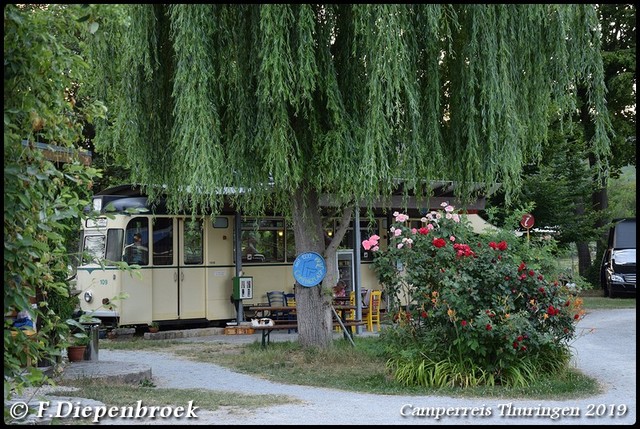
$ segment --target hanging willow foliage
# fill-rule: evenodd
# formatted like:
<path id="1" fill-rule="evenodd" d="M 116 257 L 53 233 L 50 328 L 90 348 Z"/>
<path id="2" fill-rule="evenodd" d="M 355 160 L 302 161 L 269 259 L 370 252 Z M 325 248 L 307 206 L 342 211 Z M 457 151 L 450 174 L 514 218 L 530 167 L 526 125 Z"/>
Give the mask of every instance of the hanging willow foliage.
<path id="1" fill-rule="evenodd" d="M 390 193 L 403 179 L 406 191 L 427 192 L 424 181 L 447 180 L 458 182 L 461 198 L 470 195 L 474 183 L 501 184 L 508 194 L 519 187 L 522 164 L 539 159 L 550 120 L 568 120 L 576 105 L 576 87 L 586 85 L 596 134 L 591 147 L 600 161 L 606 159 L 609 143 L 598 26 L 594 5 L 555 4 L 437 5 L 380 4 L 329 5 L 301 4 L 251 5 L 200 4 L 196 5 L 110 5 L 128 18 L 109 21 L 107 5 L 101 30 L 109 33 L 117 47 L 96 44 L 93 52 L 97 70 L 109 70 L 117 75 L 99 81 L 111 91 L 111 121 L 98 131 L 98 146 L 124 148 L 133 165 L 134 179 L 153 195 L 156 185 L 167 185 L 170 207 L 220 208 L 222 190 L 231 187 L 254 191 L 235 195 L 237 205 L 248 212 L 262 210 L 267 204 L 286 209 L 296 189 L 315 190 L 318 195 L 329 193 L 344 201 L 354 198 L 366 202 Z"/>

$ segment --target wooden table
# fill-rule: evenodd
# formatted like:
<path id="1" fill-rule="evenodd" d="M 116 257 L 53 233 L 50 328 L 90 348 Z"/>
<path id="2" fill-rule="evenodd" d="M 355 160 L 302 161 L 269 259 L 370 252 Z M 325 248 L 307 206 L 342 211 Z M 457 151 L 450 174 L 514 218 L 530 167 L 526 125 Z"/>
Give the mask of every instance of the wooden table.
<path id="1" fill-rule="evenodd" d="M 341 326 L 343 330 L 344 335 L 354 346 L 352 334 L 346 327 L 366 325 L 366 322 L 361 320 L 343 320 L 341 316 L 337 313 L 338 311 L 355 310 L 357 306 L 349 305 L 336 305 L 332 307 L 336 318 L 333 323 L 333 327 Z M 270 343 L 270 333 L 274 330 L 290 329 L 298 329 L 297 319 L 281 319 L 279 320 L 274 320 L 274 325 L 270 326 L 252 326 L 254 329 L 262 332 L 262 346 L 265 347 L 267 343 Z M 282 311 L 283 312 L 295 312 L 298 307 L 292 306 L 252 306 L 248 309 L 257 313 L 274 312 Z"/>

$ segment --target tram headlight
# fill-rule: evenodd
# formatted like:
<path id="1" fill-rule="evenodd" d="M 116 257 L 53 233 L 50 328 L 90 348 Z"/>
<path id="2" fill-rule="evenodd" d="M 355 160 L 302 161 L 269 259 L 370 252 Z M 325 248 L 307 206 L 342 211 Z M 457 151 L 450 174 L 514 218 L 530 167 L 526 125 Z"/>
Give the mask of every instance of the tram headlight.
<path id="1" fill-rule="evenodd" d="M 84 298 L 85 302 L 90 303 L 92 302 L 93 298 L 92 292 L 90 291 L 86 291 L 84 294 Z"/>

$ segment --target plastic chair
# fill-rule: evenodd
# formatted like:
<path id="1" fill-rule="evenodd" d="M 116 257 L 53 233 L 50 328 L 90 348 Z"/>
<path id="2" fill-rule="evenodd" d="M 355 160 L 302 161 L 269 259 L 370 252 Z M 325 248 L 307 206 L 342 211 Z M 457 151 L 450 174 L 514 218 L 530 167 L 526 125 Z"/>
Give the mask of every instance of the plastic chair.
<path id="1" fill-rule="evenodd" d="M 286 297 L 284 291 L 267 291 L 267 297 L 270 307 L 282 307 L 287 306 L 287 302 Z M 270 316 L 272 319 L 281 320 L 285 320 L 288 316 L 288 312 L 284 311 L 271 311 Z"/>
<path id="2" fill-rule="evenodd" d="M 286 306 L 291 307 L 295 307 L 296 305 L 295 293 L 287 293 L 286 295 L 285 293 Z M 287 320 L 295 321 L 297 320 L 297 316 L 296 311 L 289 311 L 287 316 Z M 292 329 L 288 329 L 288 333 L 291 333 Z M 294 332 L 297 332 L 297 329 L 293 329 Z"/>
<path id="3" fill-rule="evenodd" d="M 382 292 L 378 290 L 373 290 L 370 294 L 370 298 L 368 311 L 367 316 L 367 330 L 373 333 L 373 325 L 376 324 L 378 333 L 380 330 L 380 314 L 381 294 Z"/>
<path id="4" fill-rule="evenodd" d="M 296 306 L 295 293 L 287 293 L 286 295 L 285 293 L 286 304 L 287 306 L 291 306 L 295 307 Z"/>

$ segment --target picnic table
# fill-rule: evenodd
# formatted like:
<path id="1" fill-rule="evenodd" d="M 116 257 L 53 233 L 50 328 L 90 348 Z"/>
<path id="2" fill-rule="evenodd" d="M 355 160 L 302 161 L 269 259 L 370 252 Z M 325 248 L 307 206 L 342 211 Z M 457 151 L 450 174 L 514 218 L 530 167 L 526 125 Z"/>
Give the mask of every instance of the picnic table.
<path id="1" fill-rule="evenodd" d="M 348 305 L 334 305 L 332 308 L 334 318 L 333 323 L 333 327 L 341 327 L 344 333 L 345 338 L 349 340 L 354 346 L 351 330 L 345 328 L 349 327 L 366 325 L 366 321 L 358 320 L 343 320 L 338 311 L 342 312 L 356 309 L 356 306 Z M 285 329 L 289 330 L 298 328 L 298 323 L 297 318 L 286 317 L 288 318 L 273 320 L 274 324 L 270 326 L 262 325 L 256 326 L 252 326 L 254 330 L 261 331 L 262 335 L 262 346 L 265 347 L 270 343 L 270 335 L 272 331 Z M 261 314 L 265 316 L 269 314 L 289 313 L 297 311 L 295 306 L 251 306 L 248 310 L 255 311 L 256 315 Z"/>

